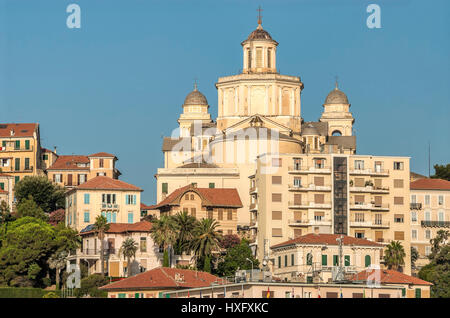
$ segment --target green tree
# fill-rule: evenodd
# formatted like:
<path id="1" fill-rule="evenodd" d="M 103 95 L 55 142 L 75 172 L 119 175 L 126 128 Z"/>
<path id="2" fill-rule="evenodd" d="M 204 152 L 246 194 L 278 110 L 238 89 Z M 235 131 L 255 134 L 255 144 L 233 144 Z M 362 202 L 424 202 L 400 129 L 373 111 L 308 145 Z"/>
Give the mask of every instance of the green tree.
<path id="1" fill-rule="evenodd" d="M 444 165 L 440 165 L 436 164 L 435 166 L 434 164 L 435 174 L 430 177 L 432 178 L 436 178 L 445 180 L 450 181 L 450 164 Z"/>
<path id="2" fill-rule="evenodd" d="M 65 204 L 65 198 L 64 189 L 48 180 L 47 176 L 26 176 L 15 185 L 14 190 L 16 198 L 19 205 L 24 200 L 28 199 L 30 195 L 39 207 L 45 212 L 50 212 L 58 209 L 59 208 L 64 208 Z"/>
<path id="3" fill-rule="evenodd" d="M 15 220 L 14 219 L 11 214 L 10 209 L 6 201 L 2 200 L 0 203 L 0 225 L 2 225 L 13 220 Z"/>
<path id="4" fill-rule="evenodd" d="M 243 270 L 248 270 L 252 268 L 252 263 L 246 259 L 252 260 L 254 269 L 259 268 L 259 262 L 253 255 L 250 247 L 247 240 L 242 240 L 240 244 L 234 246 L 228 249 L 225 256 L 218 266 L 218 271 L 217 271 L 220 276 L 234 276 L 238 269 Z"/>
<path id="5" fill-rule="evenodd" d="M 208 218 L 206 219 L 201 219 L 195 227 L 193 232 L 194 236 L 191 242 L 191 249 L 194 253 L 196 260 L 196 264 L 199 269 L 201 263 L 204 267 L 206 257 L 211 257 L 212 253 L 219 250 L 219 243 L 221 239 L 221 234 L 217 231 L 218 223 L 212 219 Z"/>
<path id="6" fill-rule="evenodd" d="M 434 284 L 431 287 L 431 297 L 440 298 L 450 298 L 450 244 L 445 244 L 447 245 L 442 246 L 439 251 L 429 263 L 420 270 L 418 274 L 419 278 Z"/>
<path id="7" fill-rule="evenodd" d="M 55 228 L 55 244 L 57 248 L 57 252 L 61 252 L 63 251 L 69 253 L 67 254 L 75 253 L 76 249 L 81 246 L 81 237 L 79 236 L 77 231 L 67 226 L 63 223 L 59 223 Z"/>
<path id="8" fill-rule="evenodd" d="M 138 249 L 138 243 L 133 240 L 133 238 L 129 237 L 128 238 L 124 240 L 122 244 L 120 249 L 119 254 L 123 255 L 127 260 L 127 277 L 130 277 L 132 273 L 131 272 L 131 257 L 135 257 L 137 249 Z"/>
<path id="9" fill-rule="evenodd" d="M 192 216 L 188 215 L 189 214 L 185 211 L 176 214 L 173 218 L 175 225 L 178 230 L 178 234 L 174 249 L 177 254 L 180 255 L 184 252 L 189 252 L 189 244 L 193 237 L 193 231 L 197 222 L 196 218 Z"/>
<path id="10" fill-rule="evenodd" d="M 206 255 L 204 258 L 203 271 L 210 273 L 211 273 L 211 259 L 210 255 Z"/>
<path id="11" fill-rule="evenodd" d="M 47 220 L 47 217 L 43 210 L 38 206 L 31 195 L 26 199 L 22 199 L 19 204 L 18 202 L 17 209 L 17 218 L 26 217 L 26 216 L 38 218 L 43 220 Z"/>
<path id="12" fill-rule="evenodd" d="M 82 297 L 86 295 L 93 297 L 106 297 L 107 292 L 100 290 L 99 291 L 99 287 L 103 286 L 109 283 L 109 279 L 102 275 L 98 274 L 94 274 L 82 279 L 81 280 L 79 289 L 75 290 L 75 297 Z"/>
<path id="13" fill-rule="evenodd" d="M 163 247 L 164 253 L 168 252 L 168 248 L 174 245 L 176 242 L 178 234 L 178 228 L 176 223 L 172 217 L 165 215 L 161 215 L 160 219 L 156 219 L 152 221 L 153 226 L 152 227 L 151 236 L 154 242 L 158 245 Z M 163 262 L 163 265 L 170 267 L 171 264 Z"/>
<path id="14" fill-rule="evenodd" d="M 105 267 L 104 260 L 104 240 L 105 232 L 109 231 L 110 225 L 107 221 L 106 217 L 102 215 L 98 215 L 100 216 L 97 216 L 94 225 L 94 230 L 97 234 L 98 238 L 100 242 L 100 257 L 101 271 L 101 275 L 104 276 L 104 271 Z"/>
<path id="15" fill-rule="evenodd" d="M 385 262 L 389 269 L 395 269 L 393 270 L 401 271 L 403 265 L 405 264 L 404 261 L 406 254 L 403 247 L 399 241 L 392 241 L 386 248 L 386 249 L 384 257 Z"/>
<path id="16" fill-rule="evenodd" d="M 2 247 L 0 250 L 0 282 L 12 286 L 28 286 L 32 285 L 38 287 L 42 285 L 42 279 L 48 271 L 48 267 L 47 260 L 55 248 L 54 240 L 55 236 L 54 229 L 48 224 L 42 220 L 31 217 L 23 217 L 9 224 L 8 230 L 4 238 Z"/>
<path id="17" fill-rule="evenodd" d="M 431 252 L 428 257 L 431 260 L 435 258 L 435 257 L 439 252 L 442 247 L 447 241 L 449 237 L 450 233 L 448 230 L 438 230 L 435 237 L 434 238 L 430 240 L 431 246 Z"/>

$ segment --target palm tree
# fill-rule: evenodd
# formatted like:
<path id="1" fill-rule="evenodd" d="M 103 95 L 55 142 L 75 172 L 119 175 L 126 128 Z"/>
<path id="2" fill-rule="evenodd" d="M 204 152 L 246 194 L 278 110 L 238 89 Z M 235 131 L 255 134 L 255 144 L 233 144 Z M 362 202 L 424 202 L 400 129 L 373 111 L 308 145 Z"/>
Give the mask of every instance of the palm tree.
<path id="1" fill-rule="evenodd" d="M 175 250 L 177 254 L 181 254 L 184 252 L 189 252 L 189 245 L 193 237 L 193 231 L 196 225 L 197 221 L 195 217 L 188 215 L 187 211 L 183 211 L 176 214 L 173 218 L 177 226 L 178 230 L 178 236 L 176 244 Z"/>
<path id="2" fill-rule="evenodd" d="M 123 255 L 127 260 L 127 277 L 131 277 L 131 257 L 135 257 L 136 252 L 138 248 L 138 243 L 134 241 L 134 239 L 130 237 L 129 237 L 125 240 L 124 240 L 119 251 L 119 254 Z"/>
<path id="3" fill-rule="evenodd" d="M 60 270 L 64 268 L 66 265 L 66 261 L 68 254 L 69 253 L 65 251 L 61 251 L 53 254 L 51 256 L 48 260 L 49 267 L 56 270 L 56 289 L 59 289 L 60 279 Z"/>
<path id="4" fill-rule="evenodd" d="M 399 241 L 393 241 L 386 247 L 386 251 L 384 257 L 385 263 L 388 267 L 390 269 L 394 269 L 398 271 L 401 269 L 402 265 L 404 265 L 404 259 L 406 255 L 406 254 L 403 247 Z"/>
<path id="5" fill-rule="evenodd" d="M 154 242 L 160 246 L 163 246 L 164 254 L 168 253 L 168 248 L 176 242 L 178 234 L 178 229 L 177 225 L 172 217 L 165 215 L 161 215 L 160 219 L 156 219 L 152 221 L 153 226 L 152 227 L 151 236 Z M 170 261 L 164 261 L 163 266 L 171 267 Z"/>
<path id="6" fill-rule="evenodd" d="M 106 216 L 100 215 L 98 217 L 97 215 L 94 225 L 94 230 L 97 234 L 100 241 L 100 253 L 101 271 L 101 275 L 104 276 L 104 238 L 105 232 L 109 230 L 110 226 L 107 222 Z"/>
<path id="7" fill-rule="evenodd" d="M 190 245 L 191 250 L 193 251 L 196 259 L 197 267 L 202 259 L 205 263 L 209 262 L 212 252 L 219 250 L 219 244 L 221 237 L 221 235 L 216 229 L 220 224 L 213 219 L 208 218 L 206 219 L 201 219 L 196 225 L 193 232 L 194 237 Z M 209 263 L 203 268 L 208 268 Z"/>

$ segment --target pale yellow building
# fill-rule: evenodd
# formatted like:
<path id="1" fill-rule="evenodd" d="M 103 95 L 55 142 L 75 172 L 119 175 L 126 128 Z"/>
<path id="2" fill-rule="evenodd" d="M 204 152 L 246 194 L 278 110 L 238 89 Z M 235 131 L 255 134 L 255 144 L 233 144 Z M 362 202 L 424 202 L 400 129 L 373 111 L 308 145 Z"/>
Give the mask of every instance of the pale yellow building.
<path id="1" fill-rule="evenodd" d="M 46 170 L 49 180 L 68 189 L 78 186 L 98 176 L 104 176 L 115 179 L 119 179 L 120 173 L 115 166 L 116 161 L 118 160 L 116 156 L 108 153 L 102 152 L 87 156 L 83 155 L 64 155 L 56 156 L 45 152 L 49 155 L 48 159 L 50 162 L 54 160 L 50 167 Z"/>
<path id="2" fill-rule="evenodd" d="M 140 221 L 140 206 L 142 189 L 123 181 L 104 176 L 98 176 L 66 192 L 66 207 L 65 224 L 79 231 L 80 231 L 90 224 L 94 223 L 97 216 L 101 214 L 105 216 L 109 223 L 126 223 L 131 224 Z"/>
<path id="3" fill-rule="evenodd" d="M 14 200 L 14 193 L 13 189 L 14 185 L 14 177 L 11 175 L 3 173 L 0 173 L 0 202 L 5 201 L 9 207 L 10 211 L 12 211 Z"/>
<path id="4" fill-rule="evenodd" d="M 35 123 L 13 123 L 9 124 L 0 124 L 0 171 L 4 173 L 12 175 L 14 178 L 14 184 L 26 176 L 39 175 L 43 175 L 44 173 L 42 165 L 41 156 L 40 133 L 39 124 Z"/>
<path id="5" fill-rule="evenodd" d="M 434 179 L 422 178 L 410 183 L 411 203 L 410 202 L 411 246 L 416 248 L 419 254 L 419 259 L 415 262 L 416 270 L 420 270 L 420 268 L 429 263 L 428 255 L 431 253 L 431 245 L 430 240 L 434 238 L 439 230 L 443 230 L 450 231 L 450 181 L 439 179 Z"/>

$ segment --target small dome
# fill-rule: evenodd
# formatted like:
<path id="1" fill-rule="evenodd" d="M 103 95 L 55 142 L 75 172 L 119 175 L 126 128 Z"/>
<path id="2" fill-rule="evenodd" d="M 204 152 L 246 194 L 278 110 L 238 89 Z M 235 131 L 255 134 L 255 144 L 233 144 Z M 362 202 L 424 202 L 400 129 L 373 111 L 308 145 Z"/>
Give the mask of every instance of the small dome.
<path id="1" fill-rule="evenodd" d="M 208 103 L 206 97 L 199 91 L 198 90 L 196 84 L 194 90 L 187 95 L 184 101 L 184 104 L 182 105 L 208 105 Z"/>
<path id="2" fill-rule="evenodd" d="M 309 124 L 302 130 L 301 134 L 304 135 L 319 135 L 319 133 L 317 129 L 311 124 Z"/>
<path id="3" fill-rule="evenodd" d="M 324 104 L 349 104 L 348 98 L 347 97 L 345 93 L 338 89 L 337 85 L 336 88 L 330 92 L 327 96 Z"/>
<path id="4" fill-rule="evenodd" d="M 247 41 L 258 40 L 264 40 L 274 42 L 277 44 L 279 44 L 274 40 L 273 40 L 271 36 L 267 31 L 262 28 L 261 24 L 259 24 L 257 28 L 252 32 L 250 34 L 247 39 L 243 43 Z"/>

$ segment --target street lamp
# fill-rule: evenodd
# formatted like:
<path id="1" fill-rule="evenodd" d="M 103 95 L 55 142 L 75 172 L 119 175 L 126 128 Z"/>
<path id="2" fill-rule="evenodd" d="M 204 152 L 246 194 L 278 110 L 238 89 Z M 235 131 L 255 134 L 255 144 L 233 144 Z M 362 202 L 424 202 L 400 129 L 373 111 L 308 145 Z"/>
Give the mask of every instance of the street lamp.
<path id="1" fill-rule="evenodd" d="M 248 258 L 245 259 L 250 262 L 251 262 L 251 275 L 250 279 L 252 282 L 253 278 L 252 280 L 253 276 L 252 278 L 253 272 L 253 261 Z"/>

